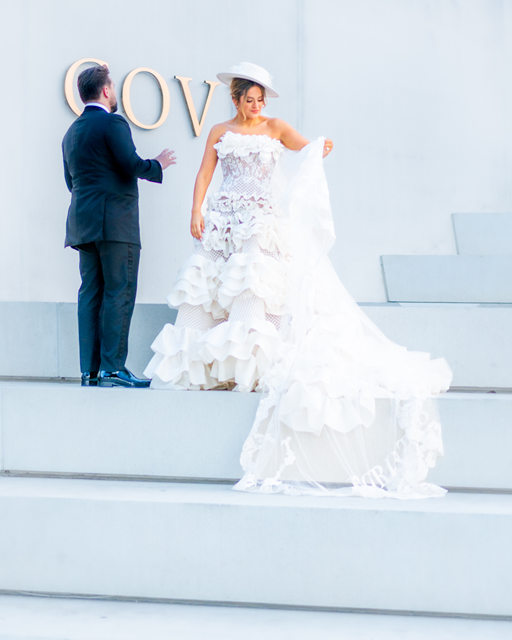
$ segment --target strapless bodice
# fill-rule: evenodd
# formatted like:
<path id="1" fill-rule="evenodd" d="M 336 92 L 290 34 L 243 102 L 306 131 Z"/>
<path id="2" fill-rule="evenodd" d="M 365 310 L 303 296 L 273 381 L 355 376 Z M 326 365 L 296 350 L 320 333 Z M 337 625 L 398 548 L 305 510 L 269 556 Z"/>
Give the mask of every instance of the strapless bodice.
<path id="1" fill-rule="evenodd" d="M 265 135 L 248 135 L 227 131 L 218 143 L 214 145 L 221 163 L 223 175 L 223 182 L 219 190 L 215 195 L 219 197 L 233 199 L 241 198 L 259 200 L 271 200 L 271 181 L 276 162 L 279 157 L 284 150 L 283 144 L 278 140 Z"/>

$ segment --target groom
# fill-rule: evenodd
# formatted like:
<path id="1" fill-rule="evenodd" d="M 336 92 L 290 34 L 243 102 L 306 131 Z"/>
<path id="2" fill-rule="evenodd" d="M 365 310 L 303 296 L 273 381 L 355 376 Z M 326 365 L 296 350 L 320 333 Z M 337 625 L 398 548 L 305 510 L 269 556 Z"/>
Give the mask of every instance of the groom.
<path id="1" fill-rule="evenodd" d="M 71 204 L 68 212 L 65 244 L 79 251 L 81 283 L 78 298 L 78 316 L 80 360 L 82 386 L 105 386 L 148 387 L 151 381 L 137 378 L 125 368 L 128 346 L 128 334 L 135 301 L 140 250 L 138 195 L 137 178 L 161 184 L 165 168 L 176 162 L 172 152 L 165 150 L 153 160 L 143 160 L 137 155 L 128 123 L 121 115 L 114 115 L 117 109 L 116 91 L 107 66 L 99 66 L 82 71 L 78 79 L 78 91 L 85 106 L 84 113 L 69 127 L 62 144 L 66 185 L 71 193 Z"/>

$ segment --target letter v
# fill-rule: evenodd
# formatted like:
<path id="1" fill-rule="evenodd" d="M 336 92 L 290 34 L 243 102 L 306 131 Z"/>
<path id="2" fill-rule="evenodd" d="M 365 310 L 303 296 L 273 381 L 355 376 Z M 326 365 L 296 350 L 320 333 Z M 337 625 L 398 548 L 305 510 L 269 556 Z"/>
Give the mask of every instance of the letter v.
<path id="1" fill-rule="evenodd" d="M 195 136 L 199 137 L 201 133 L 214 91 L 219 82 L 207 81 L 203 81 L 210 86 L 209 87 L 208 95 L 206 101 L 200 121 L 198 121 L 197 115 L 190 91 L 189 83 L 192 78 L 176 76 L 174 77 L 180 82 L 183 92 L 188 110 Z"/>

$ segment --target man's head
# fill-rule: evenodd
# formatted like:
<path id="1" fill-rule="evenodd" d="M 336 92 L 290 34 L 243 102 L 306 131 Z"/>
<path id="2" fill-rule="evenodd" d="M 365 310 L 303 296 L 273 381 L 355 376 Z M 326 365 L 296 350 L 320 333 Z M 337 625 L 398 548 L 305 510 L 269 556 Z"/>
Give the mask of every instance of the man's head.
<path id="1" fill-rule="evenodd" d="M 79 76 L 77 84 L 80 97 L 85 104 L 92 102 L 96 102 L 107 105 L 114 114 L 118 109 L 115 86 L 109 75 L 109 68 L 105 65 L 85 69 Z"/>

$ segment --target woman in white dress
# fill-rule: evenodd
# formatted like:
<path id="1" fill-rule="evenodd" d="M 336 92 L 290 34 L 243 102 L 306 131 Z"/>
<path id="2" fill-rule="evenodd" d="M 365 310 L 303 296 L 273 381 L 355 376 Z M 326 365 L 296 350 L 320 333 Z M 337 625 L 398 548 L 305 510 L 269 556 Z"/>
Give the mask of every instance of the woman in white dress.
<path id="1" fill-rule="evenodd" d="M 212 127 L 195 185 L 191 225 L 196 250 L 180 270 L 167 302 L 179 310 L 175 325 L 167 324 L 151 346 L 155 353 L 145 372 L 155 389 L 226 389 L 263 392 L 254 424 L 240 457 L 245 474 L 235 488 L 239 490 L 301 494 L 424 497 L 442 495 L 444 490 L 424 482 L 428 470 L 442 452 L 440 428 L 430 397 L 449 388 L 451 372 L 444 359 L 430 360 L 428 354 L 410 352 L 388 340 L 364 314 L 342 286 L 326 256 L 335 238 L 322 159 L 332 151 L 332 141 L 321 138 L 311 144 L 283 120 L 262 116 L 267 97 L 278 97 L 267 71 L 246 62 L 217 77 L 229 86 L 237 114 L 232 120 Z M 209 198 L 205 219 L 200 211 L 219 158 L 224 178 L 220 190 Z"/>

